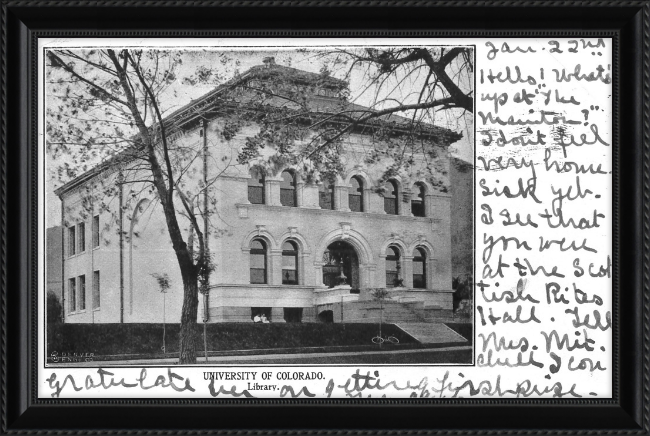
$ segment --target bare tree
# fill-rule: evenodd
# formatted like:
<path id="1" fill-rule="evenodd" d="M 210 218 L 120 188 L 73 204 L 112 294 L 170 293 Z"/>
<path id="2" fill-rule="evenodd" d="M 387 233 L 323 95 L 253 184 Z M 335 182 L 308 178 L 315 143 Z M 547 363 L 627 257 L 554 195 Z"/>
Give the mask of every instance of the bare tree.
<path id="1" fill-rule="evenodd" d="M 174 144 L 172 139 L 180 127 L 163 118 L 162 98 L 176 80 L 176 71 L 182 60 L 179 53 L 159 50 L 107 50 L 48 50 L 50 98 L 57 101 L 48 106 L 47 147 L 53 157 L 64 155 L 67 159 L 59 168 L 60 179 L 71 179 L 96 165 L 92 171 L 98 176 L 86 189 L 84 201 L 103 211 L 111 211 L 117 220 L 122 219 L 122 209 L 109 206 L 121 188 L 128 185 L 130 190 L 126 200 L 136 206 L 143 195 L 151 197 L 162 206 L 168 234 L 180 269 L 184 291 L 180 335 L 180 363 L 194 363 L 196 359 L 195 329 L 197 321 L 199 277 L 205 285 L 211 268 L 207 237 L 208 230 L 207 218 L 214 203 L 205 199 L 209 188 L 220 174 L 201 179 L 200 163 L 209 159 L 204 148 Z M 189 247 L 183 234 L 182 220 L 189 222 L 189 232 L 198 247 Z M 116 168 L 120 169 L 116 177 L 107 182 L 99 175 Z M 199 109 L 195 115 L 202 116 Z"/>
<path id="2" fill-rule="evenodd" d="M 450 118 L 473 117 L 473 50 L 469 47 L 414 48 L 395 48 L 322 51 L 312 56 L 322 63 L 319 78 L 301 78 L 313 88 L 323 87 L 332 91 L 329 95 L 339 101 L 315 110 L 304 87 L 298 90 L 278 90 L 278 80 L 260 81 L 254 89 L 261 96 L 287 99 L 280 112 L 266 113 L 260 123 L 261 131 L 249 140 L 240 154 L 239 162 L 246 163 L 259 156 L 259 149 L 269 147 L 277 151 L 274 158 L 304 165 L 305 169 L 326 177 L 331 177 L 342 170 L 340 159 L 341 141 L 353 132 L 362 132 L 372 137 L 375 149 L 368 152 L 367 163 L 373 163 L 382 159 L 391 161 L 384 175 L 385 180 L 413 165 L 416 152 L 429 157 L 429 176 L 431 184 L 446 193 L 448 181 L 440 177 L 439 154 L 446 151 L 446 147 L 438 147 L 437 140 L 447 144 L 457 141 L 462 135 L 437 125 L 438 113 L 446 114 L 445 127 L 450 124 Z M 352 94 L 347 85 L 353 80 L 360 82 L 359 88 Z M 280 69 L 276 75 L 288 74 Z M 356 100 L 365 104 L 355 104 Z"/>

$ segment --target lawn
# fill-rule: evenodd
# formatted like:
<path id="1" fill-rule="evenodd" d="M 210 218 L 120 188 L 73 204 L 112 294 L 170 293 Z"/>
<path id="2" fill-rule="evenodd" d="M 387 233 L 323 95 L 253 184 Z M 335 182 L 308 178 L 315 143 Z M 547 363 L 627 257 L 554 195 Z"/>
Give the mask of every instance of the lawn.
<path id="1" fill-rule="evenodd" d="M 218 352 L 240 350 L 288 349 L 296 348 L 372 346 L 371 338 L 378 334 L 378 324 L 275 323 L 269 324 L 239 323 L 216 323 L 207 325 L 207 347 L 209 352 Z M 55 351 L 60 355 L 64 353 L 93 353 L 96 361 L 104 356 L 162 355 L 163 337 L 163 324 L 59 324 L 48 327 L 48 355 Z M 166 354 L 178 353 L 179 324 L 166 324 L 165 329 Z M 393 324 L 383 324 L 382 334 L 396 336 L 402 345 L 417 344 L 415 340 Z M 203 325 L 197 325 L 197 347 L 202 351 L 203 339 Z"/>
<path id="2" fill-rule="evenodd" d="M 468 340 L 469 344 L 473 343 L 473 323 L 445 323 L 446 327 L 447 326 Z"/>

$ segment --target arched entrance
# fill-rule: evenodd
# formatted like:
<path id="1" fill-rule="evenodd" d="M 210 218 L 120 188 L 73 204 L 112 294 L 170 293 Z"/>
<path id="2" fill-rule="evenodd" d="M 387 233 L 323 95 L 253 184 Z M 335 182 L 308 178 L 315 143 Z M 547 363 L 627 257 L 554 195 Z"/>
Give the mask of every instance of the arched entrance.
<path id="1" fill-rule="evenodd" d="M 329 244 L 323 255 L 323 283 L 330 288 L 340 285 L 345 285 L 349 286 L 353 289 L 358 289 L 360 281 L 359 278 L 359 262 L 357 254 L 353 246 L 345 241 L 339 240 Z"/>

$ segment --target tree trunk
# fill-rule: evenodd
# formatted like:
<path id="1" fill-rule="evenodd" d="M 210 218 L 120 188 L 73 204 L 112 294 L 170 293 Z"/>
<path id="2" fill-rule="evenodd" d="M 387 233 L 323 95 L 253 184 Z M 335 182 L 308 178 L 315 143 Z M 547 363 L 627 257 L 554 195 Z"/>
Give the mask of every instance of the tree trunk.
<path id="1" fill-rule="evenodd" d="M 198 308 L 198 277 L 196 273 L 183 271 L 183 282 L 184 292 L 179 340 L 179 364 L 192 364 L 196 363 L 196 335 Z"/>

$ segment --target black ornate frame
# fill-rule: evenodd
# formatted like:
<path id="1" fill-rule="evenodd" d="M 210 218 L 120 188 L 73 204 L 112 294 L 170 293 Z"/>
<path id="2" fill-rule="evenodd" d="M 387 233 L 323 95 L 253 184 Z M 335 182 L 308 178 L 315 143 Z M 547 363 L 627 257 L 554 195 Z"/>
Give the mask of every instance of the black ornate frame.
<path id="1" fill-rule="evenodd" d="M 2 254 L 1 431 L 8 434 L 129 433 L 163 434 L 234 433 L 236 428 L 271 429 L 250 431 L 261 434 L 298 432 L 323 433 L 338 429 L 343 433 L 365 433 L 536 434 L 650 434 L 650 126 L 650 1 L 640 1 L 268 1 L 164 1 L 144 0 L 122 1 L 0 1 L 2 36 L 1 56 L 2 210 Z M 35 42 L 39 36 L 223 36 L 256 37 L 391 36 L 551 36 L 614 36 L 619 81 L 615 85 L 614 211 L 615 365 L 613 400 L 338 400 L 190 400 L 180 401 L 100 400 L 40 400 L 35 397 L 35 281 L 37 229 L 36 224 L 36 105 Z"/>

